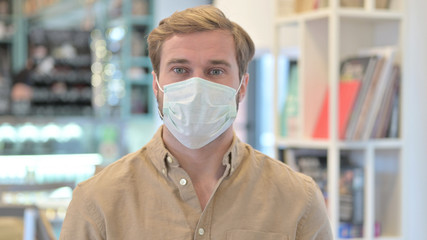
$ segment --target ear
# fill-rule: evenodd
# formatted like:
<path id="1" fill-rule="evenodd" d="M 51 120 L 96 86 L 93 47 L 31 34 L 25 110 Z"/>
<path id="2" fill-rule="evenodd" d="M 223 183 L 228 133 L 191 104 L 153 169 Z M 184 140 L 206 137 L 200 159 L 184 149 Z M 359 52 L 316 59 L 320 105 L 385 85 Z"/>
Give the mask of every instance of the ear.
<path id="1" fill-rule="evenodd" d="M 156 81 L 157 77 L 155 71 L 154 73 L 154 69 L 151 73 L 153 77 L 152 86 L 153 92 L 157 100 L 157 96 L 159 89 Z"/>
<path id="2" fill-rule="evenodd" d="M 247 92 L 247 90 L 249 79 L 249 74 L 247 73 L 246 72 L 242 78 L 242 84 L 239 91 L 239 102 L 242 102 Z"/>

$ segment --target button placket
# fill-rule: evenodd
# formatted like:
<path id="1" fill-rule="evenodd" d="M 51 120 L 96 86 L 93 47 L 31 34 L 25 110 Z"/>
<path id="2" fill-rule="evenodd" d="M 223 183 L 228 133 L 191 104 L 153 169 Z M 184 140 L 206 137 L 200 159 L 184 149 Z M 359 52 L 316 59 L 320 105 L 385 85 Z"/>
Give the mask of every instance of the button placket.
<path id="1" fill-rule="evenodd" d="M 189 201 L 188 203 L 195 208 L 200 208 L 200 205 L 194 189 L 192 185 L 191 180 L 187 173 L 181 168 L 180 169 L 179 165 L 173 165 L 177 163 L 178 162 L 174 158 L 174 164 L 170 164 L 171 168 L 169 169 L 168 174 L 170 178 L 174 183 L 183 201 Z"/>

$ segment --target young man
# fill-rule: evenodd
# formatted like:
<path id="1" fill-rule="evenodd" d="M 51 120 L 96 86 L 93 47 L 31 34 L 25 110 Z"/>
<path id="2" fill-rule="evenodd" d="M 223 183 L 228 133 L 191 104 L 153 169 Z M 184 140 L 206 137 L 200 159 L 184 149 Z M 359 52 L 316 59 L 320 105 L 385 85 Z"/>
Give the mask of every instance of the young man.
<path id="1" fill-rule="evenodd" d="M 153 66 L 153 90 L 158 102 L 159 112 L 164 122 L 151 141 L 139 151 L 128 155 L 109 166 L 92 178 L 80 184 L 76 188 L 63 225 L 60 239 L 143 239 L 156 240 L 179 239 L 224 239 L 243 240 L 296 239 L 300 240 L 317 239 L 330 240 L 332 236 L 323 198 L 317 186 L 312 179 L 293 171 L 282 163 L 256 151 L 235 136 L 232 126 L 240 101 L 245 97 L 248 80 L 247 67 L 254 53 L 254 45 L 247 33 L 240 27 L 226 18 L 221 11 L 211 6 L 203 6 L 178 12 L 160 22 L 159 26 L 150 33 L 148 40 L 150 56 Z"/>

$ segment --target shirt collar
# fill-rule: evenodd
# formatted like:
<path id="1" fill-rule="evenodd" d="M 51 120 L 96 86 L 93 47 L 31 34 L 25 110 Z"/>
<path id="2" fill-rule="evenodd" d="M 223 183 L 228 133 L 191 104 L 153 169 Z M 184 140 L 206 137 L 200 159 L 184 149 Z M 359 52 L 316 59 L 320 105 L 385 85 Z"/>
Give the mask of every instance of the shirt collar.
<path id="1" fill-rule="evenodd" d="M 169 154 L 170 154 L 166 148 L 163 142 L 162 137 L 162 127 L 161 125 L 151 140 L 146 146 L 147 153 L 151 161 L 156 168 L 157 169 L 165 175 L 167 174 L 167 170 L 166 159 Z"/>
<path id="2" fill-rule="evenodd" d="M 178 162 L 166 148 L 163 141 L 162 136 L 163 126 L 161 126 L 154 135 L 152 139 L 146 146 L 147 152 L 152 162 L 157 169 L 165 175 L 167 175 L 168 167 L 178 166 Z M 245 144 L 241 142 L 234 132 L 233 137 L 232 143 L 230 147 L 224 155 L 222 162 L 229 170 L 228 176 L 232 175 L 237 168 L 240 164 L 243 158 L 243 152 Z M 168 161 L 168 157 L 172 159 L 172 163 Z"/>
<path id="3" fill-rule="evenodd" d="M 222 162 L 224 166 L 229 166 L 229 174 L 227 175 L 232 175 L 237 168 L 240 164 L 243 158 L 242 153 L 241 155 L 243 149 L 242 149 L 244 144 L 242 144 L 238 137 L 237 137 L 235 133 L 233 133 L 233 139 L 232 143 L 230 147 L 224 156 Z"/>

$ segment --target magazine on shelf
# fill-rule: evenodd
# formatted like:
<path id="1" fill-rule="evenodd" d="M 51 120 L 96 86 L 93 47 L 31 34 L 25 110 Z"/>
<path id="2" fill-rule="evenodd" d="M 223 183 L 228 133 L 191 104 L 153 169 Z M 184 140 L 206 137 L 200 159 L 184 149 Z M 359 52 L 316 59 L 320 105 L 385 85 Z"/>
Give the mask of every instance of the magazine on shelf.
<path id="1" fill-rule="evenodd" d="M 383 109 L 385 105 L 389 106 L 391 101 L 399 90 L 397 84 L 394 91 L 391 86 L 396 85 L 393 78 L 398 78 L 400 74 L 392 72 L 397 70 L 393 70 L 396 49 L 394 46 L 387 46 L 385 47 L 379 47 L 371 49 L 363 50 L 359 53 L 359 56 L 364 57 L 372 56 L 376 58 L 375 63 L 372 64 L 370 74 L 365 76 L 361 89 L 353 107 L 349 121 L 345 131 L 345 139 L 350 140 L 365 140 L 377 137 L 385 137 L 386 135 L 387 129 L 389 129 L 391 114 Z M 393 90 L 395 93 L 390 95 Z M 388 119 L 385 115 L 389 116 Z"/>
<path id="2" fill-rule="evenodd" d="M 375 120 L 374 126 L 371 133 L 370 138 L 376 138 L 397 137 L 397 135 L 393 136 L 388 136 L 388 129 L 397 127 L 391 125 L 399 125 L 398 121 L 392 121 L 393 117 L 396 113 L 392 112 L 399 110 L 395 106 L 396 104 L 399 105 L 400 79 L 400 69 L 397 65 L 393 67 L 392 73 L 389 84 L 387 84 L 383 99 L 382 100 L 381 107 L 377 115 L 378 116 Z"/>
<path id="3" fill-rule="evenodd" d="M 358 104 L 354 110 L 352 114 L 352 120 L 351 124 L 347 130 L 346 139 L 351 140 L 357 140 L 361 139 L 361 136 L 365 128 L 366 124 L 366 119 L 372 104 L 376 89 L 379 82 L 380 77 L 384 64 L 384 59 L 380 58 L 375 66 L 374 71 L 371 77 L 368 81 L 364 82 L 364 92 L 358 98 Z"/>
<path id="4" fill-rule="evenodd" d="M 366 73 L 363 77 L 361 84 L 360 90 L 354 104 L 348 120 L 343 138 L 349 140 L 355 139 L 356 130 L 358 122 L 360 118 L 364 103 L 369 91 L 370 91 L 370 87 L 377 71 L 381 68 L 382 62 L 375 56 L 369 56 L 371 60 L 369 63 Z"/>
<path id="5" fill-rule="evenodd" d="M 361 52 L 361 54 L 372 55 L 376 55 L 384 59 L 384 63 L 381 70 L 378 81 L 377 85 L 375 86 L 375 90 L 373 94 L 372 102 L 369 103 L 369 108 L 366 116 L 365 125 L 360 136 L 360 140 L 366 140 L 370 138 L 372 132 L 374 127 L 375 121 L 379 116 L 380 108 L 382 107 L 381 103 L 388 85 L 389 85 L 391 80 L 393 67 L 394 66 L 396 51 L 396 47 L 392 46 L 387 47 L 380 47 L 366 50 Z"/>
<path id="6" fill-rule="evenodd" d="M 377 60 L 376 56 L 363 56 L 361 57 L 358 56 L 345 59 L 341 62 L 340 79 L 338 90 L 338 132 L 340 140 L 346 138 L 346 132 L 352 116 L 354 119 L 358 116 L 355 110 L 360 104 L 360 100 L 366 91 L 366 86 L 365 82 L 369 81 L 370 79 Z M 329 100 L 330 94 L 328 89 L 325 94 L 321 109 L 313 133 L 313 138 L 323 138 L 327 139 L 329 136 Z"/>

